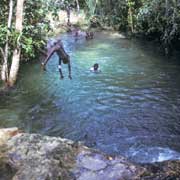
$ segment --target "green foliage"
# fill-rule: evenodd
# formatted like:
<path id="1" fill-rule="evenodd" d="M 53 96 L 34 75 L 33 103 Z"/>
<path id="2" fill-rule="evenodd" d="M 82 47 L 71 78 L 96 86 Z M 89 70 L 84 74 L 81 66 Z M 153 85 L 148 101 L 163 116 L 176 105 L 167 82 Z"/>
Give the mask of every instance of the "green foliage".
<path id="1" fill-rule="evenodd" d="M 38 0 L 30 1 L 32 0 L 28 0 L 26 1 L 25 2 L 24 17 L 23 28 L 23 32 L 24 33 L 20 34 L 15 31 L 14 24 L 15 23 L 13 20 L 12 28 L 8 30 L 7 28 L 8 8 L 9 10 L 8 3 L 9 2 L 5 1 L 1 2 L 1 10 L 2 10 L 0 14 L 1 15 L 0 20 L 0 48 L 4 48 L 6 41 L 7 32 L 9 31 L 8 35 L 10 50 L 12 50 L 8 53 L 12 55 L 12 51 L 18 44 L 22 49 L 22 54 L 23 60 L 28 60 L 34 58 L 37 53 L 38 49 L 42 47 L 44 45 L 45 39 L 47 34 L 50 29 L 49 23 L 46 17 L 47 17 L 48 12 L 48 8 L 43 1 L 44 0 Z M 12 15 L 15 16 L 15 10 Z"/>
<path id="2" fill-rule="evenodd" d="M 10 53 L 8 54 L 12 55 L 12 51 L 18 44 L 22 49 L 22 54 L 23 60 L 29 60 L 34 58 L 38 52 L 38 49 L 41 49 L 43 45 L 44 47 L 46 37 L 48 33 L 51 29 L 48 15 L 51 13 L 54 19 L 54 20 L 58 20 L 58 14 L 61 9 L 66 11 L 67 7 L 71 7 L 71 8 L 75 7 L 76 1 L 74 0 L 32 0 L 25 0 L 24 11 L 23 32 L 20 36 L 14 29 L 14 17 L 12 27 L 9 31 L 8 36 L 9 41 Z M 7 25 L 9 6 L 9 2 L 6 0 L 1 0 L 0 7 L 0 46 L 3 50 L 6 42 L 7 31 L 8 33 Z M 16 0 L 14 2 L 14 8 L 13 15 L 15 18 L 15 14 Z M 79 2 L 81 6 L 83 6 L 85 2 L 83 1 L 85 0 L 80 0 Z"/>
<path id="3" fill-rule="evenodd" d="M 160 41 L 164 50 L 165 54 L 170 54 L 170 53 L 173 48 L 173 44 L 174 44 L 178 43 L 180 35 L 180 7 L 177 2 L 176 0 L 170 0 L 166 1 L 160 0 L 152 0 L 154 1 L 150 1 L 144 2 L 143 6 L 140 9 L 137 17 L 138 31 L 155 39 L 156 37 Z"/>
<path id="4" fill-rule="evenodd" d="M 5 44 L 6 36 L 8 30 L 7 26 L 5 26 L 2 24 L 0 24 L 0 47 L 1 47 Z"/>
<path id="5" fill-rule="evenodd" d="M 29 1 L 26 1 L 25 13 L 24 22 L 25 25 L 23 29 L 23 34 L 20 41 L 22 49 L 23 57 L 23 59 L 27 60 L 30 59 L 34 58 L 37 53 L 37 50 L 44 45 L 44 40 L 45 42 L 46 35 L 50 29 L 48 20 L 47 19 L 48 8 L 43 2 L 43 0 L 36 0 L 32 1 L 28 0 Z M 33 8 L 33 12 L 32 10 Z"/>
<path id="6" fill-rule="evenodd" d="M 143 7 L 141 8 L 140 9 L 138 15 L 137 14 L 138 26 L 139 30 L 147 34 L 151 34 L 155 32 L 158 33 L 163 31 L 164 27 L 161 25 L 165 25 L 165 7 L 161 4 L 160 0 L 158 0 L 154 1 L 145 3 Z"/>
<path id="7" fill-rule="evenodd" d="M 125 0 L 99 0 L 97 6 L 96 13 L 101 16 L 103 24 L 107 26 L 118 27 L 118 29 L 126 29 L 127 24 L 128 8 L 127 4 Z"/>
<path id="8" fill-rule="evenodd" d="M 160 41 L 163 48 L 166 54 L 169 54 L 172 48 L 179 43 L 180 35 L 180 2 L 176 0 L 98 0 L 96 8 L 95 15 L 97 14 L 101 19 L 104 25 L 113 27 L 116 29 L 127 31 L 131 30 L 136 33 L 140 33 L 150 37 L 153 39 L 157 39 Z"/>
<path id="9" fill-rule="evenodd" d="M 85 9 L 89 12 L 87 13 L 91 24 L 96 25 L 100 24 L 102 25 L 114 27 L 116 30 L 125 31 L 132 29 L 136 31 L 133 32 L 140 33 L 153 38 L 153 39 L 158 38 L 166 52 L 169 53 L 170 49 L 179 41 L 180 35 L 180 3 L 176 0 L 79 0 L 80 7 Z M 15 32 L 13 27 L 9 30 L 7 28 L 7 20 L 8 16 L 9 2 L 5 0 L 1 0 L 0 13 L 0 47 L 4 48 L 7 32 L 9 31 L 9 35 L 10 49 L 12 49 L 19 43 L 22 48 L 23 58 L 27 60 L 33 58 L 37 54 L 37 50 L 43 46 L 45 42 L 45 38 L 50 29 L 49 22 L 47 15 L 51 13 L 54 19 L 54 20 L 58 20 L 58 12 L 61 10 L 67 10 L 67 7 L 76 8 L 76 0 L 25 0 L 25 9 L 24 26 L 22 35 L 20 35 L 16 32 Z M 14 14 L 15 17 L 15 11 Z"/>

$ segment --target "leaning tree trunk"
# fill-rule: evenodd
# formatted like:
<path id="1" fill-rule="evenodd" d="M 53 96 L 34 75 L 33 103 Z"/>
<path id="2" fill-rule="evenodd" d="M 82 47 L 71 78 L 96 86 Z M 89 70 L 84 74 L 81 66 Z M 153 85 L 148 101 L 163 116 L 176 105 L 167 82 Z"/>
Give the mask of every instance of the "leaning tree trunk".
<path id="1" fill-rule="evenodd" d="M 7 26 L 8 28 L 6 38 L 6 42 L 5 47 L 3 52 L 3 49 L 1 49 L 1 52 L 3 56 L 3 62 L 1 72 L 1 79 L 6 83 L 8 80 L 8 61 L 9 45 L 9 37 L 10 31 L 9 31 L 11 27 L 12 22 L 13 8 L 13 0 L 10 0 L 9 3 L 9 7 L 8 22 L 8 26 Z"/>
<path id="2" fill-rule="evenodd" d="M 9 79 L 8 83 L 10 87 L 14 86 L 15 82 L 16 82 L 19 69 L 20 63 L 21 48 L 18 41 L 19 41 L 19 39 L 18 37 L 17 44 L 17 45 L 13 52 L 12 62 L 10 70 Z M 24 0 L 17 0 L 17 6 L 16 15 L 16 19 L 15 28 L 18 33 L 19 31 L 19 37 L 20 37 L 22 33 L 23 27 L 23 12 L 24 4 Z"/>

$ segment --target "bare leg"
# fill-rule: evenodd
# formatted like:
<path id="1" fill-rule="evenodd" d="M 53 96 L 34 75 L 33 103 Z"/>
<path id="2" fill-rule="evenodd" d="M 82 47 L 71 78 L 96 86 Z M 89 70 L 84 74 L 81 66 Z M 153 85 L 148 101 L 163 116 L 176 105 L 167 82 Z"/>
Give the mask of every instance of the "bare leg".
<path id="1" fill-rule="evenodd" d="M 71 74 L 71 66 L 70 61 L 69 59 L 68 67 L 69 75 L 69 79 L 72 79 Z"/>
<path id="2" fill-rule="evenodd" d="M 62 71 L 61 62 L 61 58 L 59 56 L 59 65 L 58 67 L 59 71 L 61 80 L 62 79 L 64 78 Z"/>

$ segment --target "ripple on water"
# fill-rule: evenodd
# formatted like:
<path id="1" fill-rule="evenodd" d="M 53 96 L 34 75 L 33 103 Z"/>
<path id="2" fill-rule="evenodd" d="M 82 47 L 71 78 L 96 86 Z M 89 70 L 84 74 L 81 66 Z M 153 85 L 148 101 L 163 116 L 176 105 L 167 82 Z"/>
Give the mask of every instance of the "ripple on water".
<path id="1" fill-rule="evenodd" d="M 127 153 L 127 157 L 130 157 L 130 159 L 137 162 L 146 163 L 160 162 L 168 160 L 173 160 L 177 159 L 180 160 L 180 153 L 176 151 L 172 150 L 168 148 L 156 147 L 151 147 L 145 148 L 141 147 L 137 149 L 131 147 Z"/>

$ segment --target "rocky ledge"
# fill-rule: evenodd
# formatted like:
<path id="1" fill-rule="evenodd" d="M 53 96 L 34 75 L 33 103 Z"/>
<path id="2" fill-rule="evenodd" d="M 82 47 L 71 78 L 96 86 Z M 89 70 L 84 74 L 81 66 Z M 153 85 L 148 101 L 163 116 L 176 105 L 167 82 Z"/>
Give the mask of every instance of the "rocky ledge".
<path id="1" fill-rule="evenodd" d="M 19 132 L 17 128 L 7 129 L 0 130 L 0 180 L 75 180 L 142 180 L 155 179 L 159 180 L 164 179 L 180 179 L 180 161 L 169 161 L 161 163 L 138 165 L 130 162 L 125 158 L 120 156 L 114 157 L 109 156 L 99 151 L 86 147 L 79 143 L 57 137 L 51 137 L 34 134 L 28 134 Z"/>

